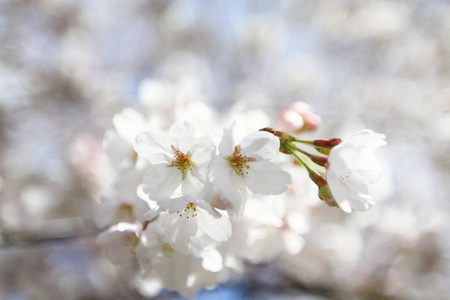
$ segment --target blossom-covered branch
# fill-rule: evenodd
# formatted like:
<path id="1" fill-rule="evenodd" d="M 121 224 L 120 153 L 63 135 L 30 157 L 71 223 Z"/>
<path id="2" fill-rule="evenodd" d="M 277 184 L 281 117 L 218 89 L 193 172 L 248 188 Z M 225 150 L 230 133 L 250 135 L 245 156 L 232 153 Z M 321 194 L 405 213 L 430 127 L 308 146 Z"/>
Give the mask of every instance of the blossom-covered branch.
<path id="1" fill-rule="evenodd" d="M 198 137 L 195 125 L 188 121 L 174 123 L 166 131 L 151 126 L 138 112 L 128 109 L 114 118 L 115 130 L 108 131 L 104 144 L 115 174 L 110 189 L 105 191 L 99 210 L 99 224 L 111 226 L 98 237 L 108 257 L 114 264 L 121 264 L 136 257 L 141 269 L 141 275 L 135 283 L 142 293 L 152 296 L 162 288 L 175 291 L 187 297 L 193 296 L 199 289 L 214 286 L 228 279 L 230 274 L 242 272 L 246 261 L 255 262 L 272 261 L 283 253 L 297 255 L 305 245 L 301 234 L 308 230 L 306 211 L 292 194 L 292 177 L 288 169 L 304 167 L 304 171 L 319 188 L 319 198 L 330 206 L 336 206 L 347 212 L 370 209 L 375 203 L 367 187 L 381 178 L 381 171 L 372 153 L 379 147 L 385 144 L 383 135 L 364 130 L 345 139 L 335 138 L 324 140 L 302 140 L 292 134 L 265 128 L 248 133 L 236 142 L 235 121 L 228 128 L 224 128 L 221 140 L 216 145 L 217 137 L 208 134 Z"/>

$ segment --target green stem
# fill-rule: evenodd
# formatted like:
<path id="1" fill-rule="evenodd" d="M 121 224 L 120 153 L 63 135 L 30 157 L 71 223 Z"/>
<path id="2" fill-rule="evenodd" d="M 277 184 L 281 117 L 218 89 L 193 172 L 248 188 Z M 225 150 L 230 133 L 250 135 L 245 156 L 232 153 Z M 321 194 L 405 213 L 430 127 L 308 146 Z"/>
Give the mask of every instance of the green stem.
<path id="1" fill-rule="evenodd" d="M 320 156 L 311 154 L 301 149 L 294 146 L 292 148 L 296 150 L 304 155 L 308 157 L 315 163 L 323 167 L 326 167 L 328 162 L 328 161 L 327 157 Z"/>
<path id="2" fill-rule="evenodd" d="M 300 163 L 307 169 L 309 176 L 314 183 L 319 187 L 319 189 L 327 185 L 327 181 L 319 174 L 315 171 L 311 169 L 309 165 L 304 162 L 292 149 L 294 148 L 295 149 L 297 147 L 293 146 L 288 146 L 290 147 L 286 147 L 286 150 L 299 160 Z"/>
<path id="3" fill-rule="evenodd" d="M 287 147 L 286 149 L 287 149 L 289 153 L 290 153 L 297 158 L 302 165 L 307 169 L 309 173 L 311 172 L 315 172 L 309 167 L 310 166 L 306 164 L 294 151 L 292 151 L 291 147 Z M 296 150 L 299 150 L 294 146 L 293 148 Z"/>
<path id="4" fill-rule="evenodd" d="M 330 147 L 317 145 L 314 141 L 308 141 L 296 139 L 293 139 L 289 141 L 301 143 L 314 148 L 319 152 L 325 155 L 328 155 L 330 152 Z"/>
<path id="5" fill-rule="evenodd" d="M 314 141 L 310 141 L 295 139 L 291 139 L 293 140 L 289 140 L 291 141 L 300 143 L 308 145 L 315 147 L 316 147 L 313 142 Z"/>
<path id="6" fill-rule="evenodd" d="M 319 198 L 325 202 L 328 206 L 335 207 L 339 207 L 332 195 L 327 182 L 325 178 L 324 178 L 319 174 L 315 171 L 310 168 L 294 151 L 294 149 L 304 154 L 304 152 L 300 149 L 291 144 L 292 145 L 285 146 L 285 148 L 288 152 L 296 157 L 303 166 L 307 169 L 310 179 L 318 186 L 319 190 Z"/>

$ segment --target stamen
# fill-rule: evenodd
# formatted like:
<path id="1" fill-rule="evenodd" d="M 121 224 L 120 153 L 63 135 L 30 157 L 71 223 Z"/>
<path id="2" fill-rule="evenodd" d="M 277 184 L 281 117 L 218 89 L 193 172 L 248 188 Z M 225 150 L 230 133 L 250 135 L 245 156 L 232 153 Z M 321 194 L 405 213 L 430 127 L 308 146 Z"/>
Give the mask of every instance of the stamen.
<path id="1" fill-rule="evenodd" d="M 349 178 L 351 174 L 351 171 L 349 171 L 347 175 L 342 175 L 338 177 L 342 180 L 340 181 L 343 181 L 345 180 L 345 178 Z"/>
<path id="2" fill-rule="evenodd" d="M 190 158 L 190 156 L 189 152 L 185 154 L 181 151 L 173 146 L 171 146 L 171 147 L 174 152 L 174 161 L 173 161 L 168 165 L 171 167 L 175 167 L 182 172 L 182 179 L 184 180 L 188 171 L 190 170 L 192 171 L 193 164 Z"/>
<path id="3" fill-rule="evenodd" d="M 191 219 L 197 216 L 198 214 L 196 207 L 196 206 L 194 203 L 190 202 L 182 212 L 182 213 L 177 212 L 179 215 L 179 217 L 184 217 L 182 216 L 186 215 L 186 219 Z"/>
<path id="4" fill-rule="evenodd" d="M 250 167 L 247 163 L 255 160 L 253 159 L 241 154 L 240 151 L 240 147 L 236 145 L 235 150 L 235 151 L 232 156 L 230 156 L 228 160 L 229 160 L 231 166 L 235 171 L 238 174 L 243 176 L 244 175 L 248 175 L 248 172 L 244 170 L 246 169 L 250 169 Z"/>

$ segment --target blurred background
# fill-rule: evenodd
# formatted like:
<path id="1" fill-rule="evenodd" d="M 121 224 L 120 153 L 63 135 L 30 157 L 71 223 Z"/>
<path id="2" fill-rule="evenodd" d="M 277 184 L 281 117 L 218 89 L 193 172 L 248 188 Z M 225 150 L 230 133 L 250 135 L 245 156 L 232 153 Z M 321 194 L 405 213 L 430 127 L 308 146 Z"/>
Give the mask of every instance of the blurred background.
<path id="1" fill-rule="evenodd" d="M 275 263 L 255 265 L 247 276 L 199 295 L 199 299 L 448 299 L 450 292 L 450 186 L 450 2 L 442 0 L 367 1 L 347 0 L 256 1 L 118 0 L 1 0 L 0 5 L 0 200 L 0 299 L 141 299 L 140 294 L 127 285 L 136 270 L 133 264 L 117 268 L 105 260 L 96 242 L 95 206 L 100 197 L 104 175 L 102 145 L 105 130 L 112 128 L 112 116 L 125 107 L 166 106 L 168 124 L 181 112 L 154 95 L 162 93 L 177 103 L 201 102 L 221 117 L 237 107 L 244 112 L 263 111 L 273 126 L 279 112 L 295 101 L 306 101 L 322 118 L 322 125 L 311 136 L 318 138 L 342 137 L 366 127 L 385 134 L 388 144 L 379 154 L 385 169 L 386 183 L 376 193 L 380 203 L 367 213 L 344 214 L 326 207 L 311 214 L 311 230 L 304 235 L 306 246 L 296 258 L 281 258 Z M 157 299 L 177 299 L 176 293 L 163 292 Z"/>

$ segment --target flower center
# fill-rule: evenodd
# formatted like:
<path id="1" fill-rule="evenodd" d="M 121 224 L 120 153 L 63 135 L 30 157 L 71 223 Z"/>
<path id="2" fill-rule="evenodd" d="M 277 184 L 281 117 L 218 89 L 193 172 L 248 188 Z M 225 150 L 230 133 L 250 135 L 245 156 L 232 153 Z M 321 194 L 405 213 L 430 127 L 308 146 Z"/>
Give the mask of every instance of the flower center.
<path id="1" fill-rule="evenodd" d="M 174 166 L 179 170 L 182 172 L 182 179 L 184 180 L 188 171 L 188 170 L 192 170 L 193 163 L 191 161 L 189 152 L 186 154 L 181 151 L 173 146 L 171 146 L 173 151 L 174 151 L 174 161 L 173 161 L 168 165 L 170 166 Z"/>
<path id="2" fill-rule="evenodd" d="M 164 243 L 163 246 L 163 251 L 169 253 L 174 253 L 175 251 L 170 245 L 169 243 Z"/>
<path id="3" fill-rule="evenodd" d="M 181 217 L 186 216 L 186 219 L 191 219 L 197 216 L 197 210 L 196 205 L 191 202 L 182 210 L 181 211 L 177 211 L 177 215 L 178 213 L 180 218 Z"/>
<path id="4" fill-rule="evenodd" d="M 245 170 L 248 170 L 250 167 L 247 163 L 255 160 L 253 159 L 241 154 L 240 151 L 240 147 L 236 145 L 235 150 L 235 151 L 232 156 L 228 159 L 230 163 L 230 165 L 238 175 L 244 175 L 249 173 Z"/>
<path id="5" fill-rule="evenodd" d="M 139 240 L 135 233 L 130 233 L 132 234 L 129 234 L 125 240 L 124 246 L 125 245 L 128 249 L 130 254 L 135 254 L 135 249 L 138 245 L 139 244 Z"/>
<path id="6" fill-rule="evenodd" d="M 120 206 L 116 208 L 115 215 L 117 219 L 121 220 L 125 220 L 132 219 L 133 217 L 133 208 L 131 205 L 127 204 L 121 204 Z"/>
<path id="7" fill-rule="evenodd" d="M 174 259 L 182 259 L 183 257 L 183 255 L 182 254 L 177 252 L 173 249 L 169 243 L 164 243 L 162 249 L 163 252 L 166 257 Z"/>

